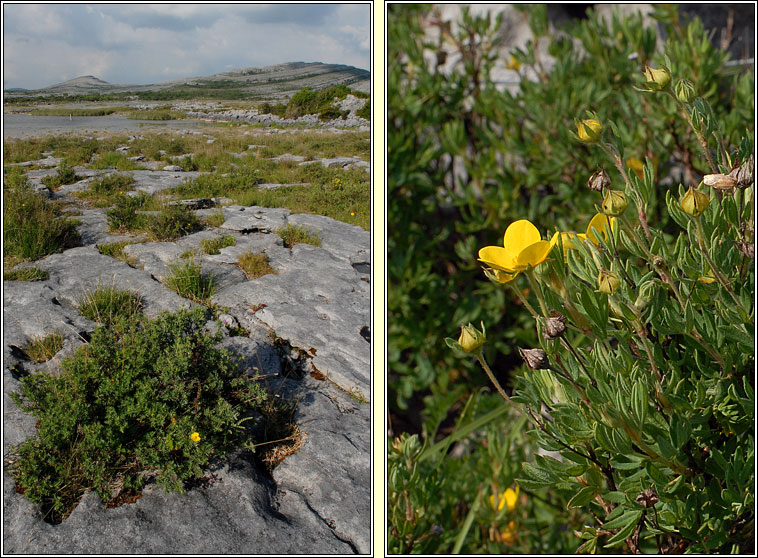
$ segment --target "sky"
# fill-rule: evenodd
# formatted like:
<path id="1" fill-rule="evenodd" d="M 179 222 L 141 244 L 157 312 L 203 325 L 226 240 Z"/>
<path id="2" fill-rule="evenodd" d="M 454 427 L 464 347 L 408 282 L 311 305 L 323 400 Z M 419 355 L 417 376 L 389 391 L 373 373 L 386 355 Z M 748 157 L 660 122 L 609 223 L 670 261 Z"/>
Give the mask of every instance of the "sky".
<path id="1" fill-rule="evenodd" d="M 318 62 L 348 65 L 370 70 L 370 3 L 341 3 L 259 4 L 253 3 L 219 4 L 186 3 L 66 4 L 3 3 L 3 88 L 38 89 L 88 74 L 114 84 L 141 85 L 188 77 L 204 76 L 244 67 L 257 67 L 289 62 Z"/>

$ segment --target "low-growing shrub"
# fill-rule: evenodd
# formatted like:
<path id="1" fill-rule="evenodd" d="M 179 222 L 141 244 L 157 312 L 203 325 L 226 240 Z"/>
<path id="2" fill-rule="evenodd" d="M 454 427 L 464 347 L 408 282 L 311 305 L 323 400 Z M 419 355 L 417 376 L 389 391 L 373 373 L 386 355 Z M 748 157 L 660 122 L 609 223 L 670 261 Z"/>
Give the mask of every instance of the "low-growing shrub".
<path id="1" fill-rule="evenodd" d="M 254 252 L 248 252 L 238 257 L 238 265 L 245 273 L 248 279 L 252 280 L 268 274 L 277 274 L 276 270 L 270 265 L 268 256 L 262 252 L 252 253 Z"/>
<path id="2" fill-rule="evenodd" d="M 34 363 L 40 363 L 48 361 L 54 357 L 64 346 L 64 336 L 60 333 L 56 332 L 45 336 L 32 339 L 22 350 L 26 357 Z"/>
<path id="3" fill-rule="evenodd" d="M 11 281 L 41 281 L 46 280 L 50 277 L 47 271 L 35 266 L 31 267 L 25 266 L 20 266 L 10 270 L 4 271 L 4 280 Z"/>
<path id="4" fill-rule="evenodd" d="M 169 275 L 166 279 L 166 285 L 178 294 L 183 297 L 203 305 L 209 305 L 211 297 L 215 291 L 215 284 L 212 276 L 203 273 L 201 265 L 195 263 L 194 258 L 191 256 L 187 261 L 174 263 L 169 266 Z"/>
<path id="5" fill-rule="evenodd" d="M 220 249 L 227 247 L 236 245 L 236 238 L 232 235 L 225 235 L 212 239 L 205 239 L 200 242 L 200 250 L 205 254 L 211 255 L 220 254 Z"/>
<path id="6" fill-rule="evenodd" d="M 102 170 L 112 167 L 120 171 L 138 170 L 142 168 L 138 163 L 129 159 L 125 154 L 118 152 L 109 152 L 103 154 L 95 161 L 88 165 L 89 168 Z"/>
<path id="7" fill-rule="evenodd" d="M 109 325 L 141 313 L 142 309 L 141 297 L 130 291 L 120 289 L 113 285 L 99 285 L 94 291 L 85 292 L 78 301 L 79 311 L 88 319 L 102 324 Z"/>
<path id="8" fill-rule="evenodd" d="M 63 161 L 58 168 L 55 175 L 44 177 L 41 180 L 43 184 L 52 190 L 57 190 L 60 186 L 77 182 L 81 178 L 75 173 L 74 169 L 69 166 Z"/>
<path id="9" fill-rule="evenodd" d="M 289 224 L 279 228 L 275 231 L 283 240 L 285 247 L 290 248 L 296 244 L 301 243 L 310 244 L 316 246 L 320 246 L 321 244 L 318 232 L 312 232 L 305 226 Z"/>
<path id="10" fill-rule="evenodd" d="M 356 116 L 367 120 L 371 120 L 371 104 L 370 99 L 365 102 L 365 104 L 356 112 Z"/>
<path id="11" fill-rule="evenodd" d="M 202 222 L 205 226 L 218 228 L 225 223 L 226 219 L 223 212 L 224 211 L 219 209 L 219 211 L 213 214 L 205 216 L 202 220 Z"/>
<path id="12" fill-rule="evenodd" d="M 21 408 L 37 417 L 38 435 L 12 449 L 16 458 L 10 470 L 18 491 L 38 506 L 48 522 L 58 523 L 66 519 L 86 489 L 93 489 L 103 502 L 116 506 L 128 496 L 136 496 L 148 480 L 155 479 L 165 490 L 182 492 L 187 482 L 201 478 L 206 467 L 239 446 L 254 447 L 255 442 L 243 425 L 254 409 L 264 405 L 268 397 L 254 379 L 241 373 L 228 353 L 213 347 L 219 339 L 205 332 L 206 310 L 198 309 L 162 315 L 153 320 L 132 319 L 116 328 L 96 327 L 89 343 L 63 362 L 61 375 L 36 374 L 23 378 L 21 392 L 12 397 Z"/>
<path id="13" fill-rule="evenodd" d="M 76 197 L 93 202 L 95 207 L 107 207 L 114 204 L 117 196 L 126 192 L 133 190 L 133 184 L 136 182 L 133 176 L 125 174 L 112 173 L 92 183 L 88 190 L 74 193 Z"/>

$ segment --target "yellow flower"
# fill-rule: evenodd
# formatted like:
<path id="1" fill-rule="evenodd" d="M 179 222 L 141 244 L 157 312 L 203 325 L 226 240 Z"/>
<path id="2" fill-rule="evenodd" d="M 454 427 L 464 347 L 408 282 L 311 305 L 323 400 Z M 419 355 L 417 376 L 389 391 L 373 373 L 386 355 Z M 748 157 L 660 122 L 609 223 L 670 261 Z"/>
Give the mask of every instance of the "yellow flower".
<path id="1" fill-rule="evenodd" d="M 516 531 L 518 527 L 514 521 L 510 521 L 504 530 L 500 534 L 500 542 L 502 542 L 509 545 L 514 543 L 516 539 L 517 535 Z"/>
<path id="2" fill-rule="evenodd" d="M 578 122 L 578 136 L 581 141 L 585 143 L 594 143 L 599 140 L 602 132 L 602 124 L 593 119 L 586 119 Z"/>
<path id="3" fill-rule="evenodd" d="M 520 272 L 525 270 L 530 266 L 535 267 L 546 260 L 557 239 L 557 234 L 550 241 L 542 240 L 538 230 L 529 220 L 519 220 L 509 225 L 504 234 L 504 246 L 489 246 L 482 248 L 479 252 L 479 260 L 493 268 L 515 276 Z"/>
<path id="4" fill-rule="evenodd" d="M 196 442 L 196 443 L 200 441 L 201 439 L 201 438 L 198 432 L 193 432 L 190 437 L 192 441 Z"/>
<path id="5" fill-rule="evenodd" d="M 512 54 L 510 59 L 506 64 L 506 68 L 510 70 L 517 71 L 521 68 L 521 64 Z"/>
<path id="6" fill-rule="evenodd" d="M 515 490 L 508 488 L 500 495 L 499 501 L 497 506 L 495 506 L 495 495 L 490 495 L 490 504 L 495 511 L 500 511 L 503 507 L 507 505 L 506 511 L 509 511 L 515 509 L 517 503 L 519 491 L 518 485 Z"/>
<path id="7" fill-rule="evenodd" d="M 566 260 L 568 249 L 574 249 L 578 247 L 577 239 L 584 241 L 588 240 L 599 247 L 599 238 L 601 234 L 605 242 L 609 243 L 609 232 L 608 223 L 610 220 L 610 227 L 614 234 L 618 229 L 616 217 L 609 217 L 602 213 L 597 213 L 591 220 L 587 228 L 585 233 L 556 232 L 551 240 L 553 243 L 557 242 L 558 235 L 560 234 L 563 250 L 564 261 Z"/>
<path id="8" fill-rule="evenodd" d="M 351 212 L 350 214 L 351 216 L 355 216 L 355 212 Z"/>

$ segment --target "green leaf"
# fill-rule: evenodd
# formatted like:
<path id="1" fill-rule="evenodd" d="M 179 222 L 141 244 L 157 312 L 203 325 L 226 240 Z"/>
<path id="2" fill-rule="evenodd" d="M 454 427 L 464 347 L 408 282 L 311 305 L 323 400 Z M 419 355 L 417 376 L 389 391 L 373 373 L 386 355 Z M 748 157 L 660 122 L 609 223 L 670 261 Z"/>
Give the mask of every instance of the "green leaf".
<path id="1" fill-rule="evenodd" d="M 578 508 L 582 508 L 588 504 L 593 500 L 596 493 L 596 488 L 592 486 L 585 486 L 570 499 L 567 505 L 568 509 Z"/>
<path id="2" fill-rule="evenodd" d="M 629 536 L 633 533 L 642 514 L 642 510 L 634 512 L 630 512 L 627 522 L 607 543 L 603 548 L 610 548 L 621 543 Z M 626 516 L 626 513 L 622 518 Z"/>
<path id="3" fill-rule="evenodd" d="M 645 467 L 648 474 L 656 483 L 661 486 L 667 484 L 668 480 L 664 474 L 652 463 L 648 462 Z"/>
<path id="4" fill-rule="evenodd" d="M 626 497 L 625 493 L 618 491 L 610 491 L 603 494 L 602 497 L 605 500 L 617 504 L 622 504 L 626 502 Z"/>
<path id="5" fill-rule="evenodd" d="M 641 510 L 626 510 L 618 517 L 614 519 L 603 524 L 603 528 L 608 530 L 613 529 L 618 529 L 626 527 L 630 521 L 636 523 L 642 513 Z"/>

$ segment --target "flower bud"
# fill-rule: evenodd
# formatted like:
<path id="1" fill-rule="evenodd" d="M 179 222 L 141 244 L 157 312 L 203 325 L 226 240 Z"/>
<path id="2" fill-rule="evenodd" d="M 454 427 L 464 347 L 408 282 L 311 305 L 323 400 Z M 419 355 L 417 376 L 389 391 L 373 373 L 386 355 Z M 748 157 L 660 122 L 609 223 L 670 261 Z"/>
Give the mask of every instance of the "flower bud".
<path id="1" fill-rule="evenodd" d="M 708 196 L 693 189 L 694 188 L 689 188 L 687 192 L 680 202 L 681 207 L 684 212 L 694 217 L 697 217 L 703 213 L 710 203 L 710 200 Z"/>
<path id="2" fill-rule="evenodd" d="M 640 286 L 638 295 L 634 303 L 634 306 L 638 311 L 643 312 L 648 307 L 655 297 L 655 294 L 657 286 L 655 281 L 647 281 Z"/>
<path id="3" fill-rule="evenodd" d="M 554 311 L 553 310 L 551 318 L 545 318 L 544 323 L 543 334 L 544 338 L 550 340 L 558 338 L 562 336 L 566 329 L 566 317 Z"/>
<path id="4" fill-rule="evenodd" d="M 620 285 L 620 280 L 617 275 L 612 272 L 602 269 L 601 270 L 598 277 L 598 289 L 602 292 L 608 294 L 613 294 Z"/>
<path id="5" fill-rule="evenodd" d="M 547 369 L 550 367 L 548 357 L 544 350 L 540 349 L 523 349 L 519 348 L 519 353 L 529 368 L 533 370 Z"/>
<path id="6" fill-rule="evenodd" d="M 617 216 L 621 215 L 628 205 L 628 201 L 625 194 L 620 191 L 608 190 L 605 195 L 605 197 L 601 205 L 602 212 L 606 215 L 613 216 Z"/>
<path id="7" fill-rule="evenodd" d="M 578 122 L 578 138 L 584 143 L 596 143 L 600 138 L 603 126 L 597 121 L 593 119 L 586 119 Z"/>
<path id="8" fill-rule="evenodd" d="M 484 344 L 486 340 L 485 329 L 482 322 L 482 331 L 479 331 L 469 323 L 467 326 L 461 326 L 461 333 L 457 342 L 446 339 L 447 344 L 452 347 L 467 353 L 477 353 Z"/>
<path id="9" fill-rule="evenodd" d="M 712 174 L 703 176 L 703 183 L 720 190 L 731 190 L 737 186 L 737 180 L 730 175 L 718 174 Z"/>
<path id="10" fill-rule="evenodd" d="M 647 88 L 653 91 L 661 91 L 671 82 L 671 75 L 665 68 L 659 69 L 650 68 L 650 67 L 646 65 L 645 70 L 645 74 L 646 80 L 645 84 Z"/>
<path id="11" fill-rule="evenodd" d="M 743 189 L 748 187 L 754 183 L 754 159 L 752 153 L 747 161 L 741 165 L 734 168 L 728 176 L 734 179 L 738 188 Z"/>
<path id="12" fill-rule="evenodd" d="M 694 84 L 690 81 L 685 79 L 680 79 L 675 86 L 675 93 L 678 99 L 684 103 L 689 104 L 696 96 L 696 92 Z"/>
<path id="13" fill-rule="evenodd" d="M 602 170 L 597 171 L 589 178 L 588 183 L 588 189 L 595 191 L 601 191 L 605 188 L 608 188 L 610 185 L 610 178 L 604 169 L 600 169 Z"/>

